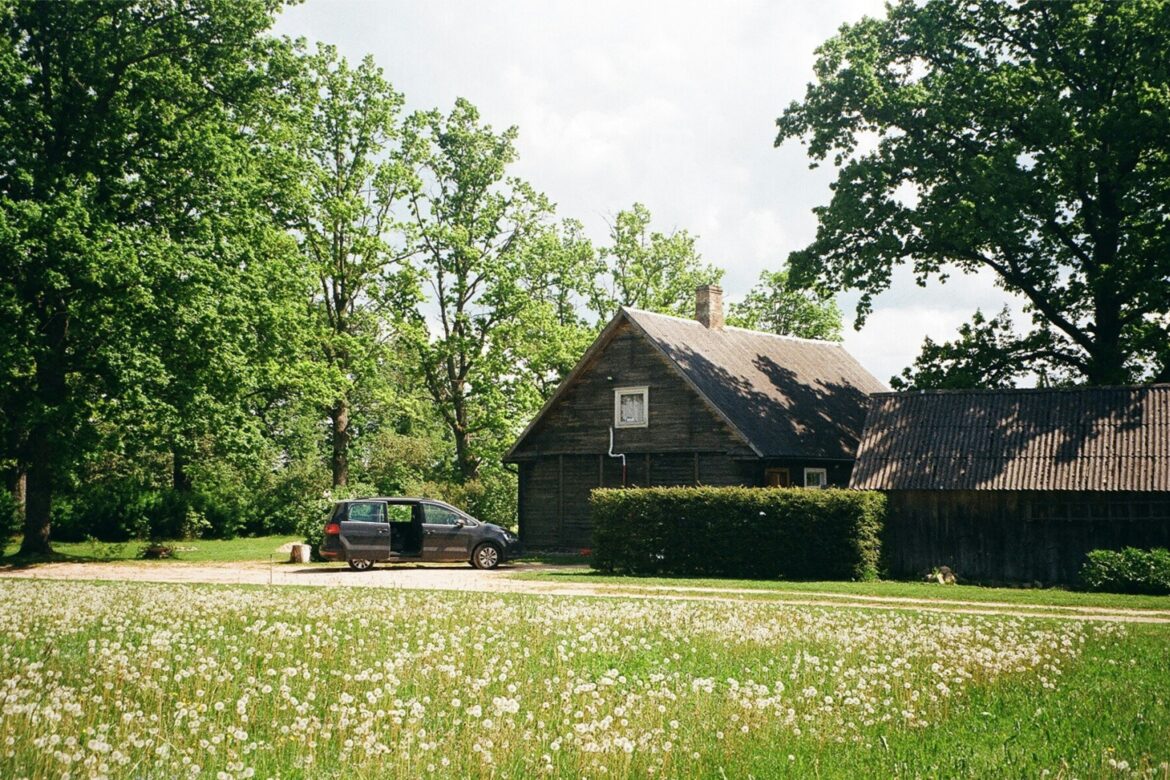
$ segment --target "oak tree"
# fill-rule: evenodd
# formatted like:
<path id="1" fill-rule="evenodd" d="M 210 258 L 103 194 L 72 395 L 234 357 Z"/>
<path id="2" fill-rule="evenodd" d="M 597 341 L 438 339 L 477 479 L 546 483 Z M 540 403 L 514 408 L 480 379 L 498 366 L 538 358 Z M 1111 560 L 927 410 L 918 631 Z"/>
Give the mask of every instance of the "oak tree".
<path id="1" fill-rule="evenodd" d="M 816 210 L 820 225 L 814 243 L 789 258 L 796 282 L 832 290 L 859 289 L 858 324 L 863 322 L 875 295 L 888 288 L 896 267 L 908 265 L 919 280 L 991 270 L 1002 288 L 1023 298 L 1031 325 L 1018 332 L 996 317 L 994 338 L 963 338 L 956 347 L 1002 353 L 987 364 L 1015 363 L 1014 378 L 1038 368 L 1055 380 L 1106 384 L 1170 379 L 1170 5 L 1162 0 L 1091 0 L 1076 3 L 902 0 L 889 6 L 885 18 L 850 23 L 817 50 L 816 82 L 778 118 L 778 144 L 795 137 L 805 141 L 815 165 L 828 160 L 838 169 L 830 204 Z"/>

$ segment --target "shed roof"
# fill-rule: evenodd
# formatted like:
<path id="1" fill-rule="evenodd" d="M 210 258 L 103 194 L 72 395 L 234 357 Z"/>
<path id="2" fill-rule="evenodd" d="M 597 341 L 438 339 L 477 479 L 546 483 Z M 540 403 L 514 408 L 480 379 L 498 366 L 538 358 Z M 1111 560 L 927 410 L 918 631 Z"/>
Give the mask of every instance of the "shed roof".
<path id="1" fill-rule="evenodd" d="M 1170 384 L 1145 387 L 1132 387 L 884 393 L 873 396 L 851 482 L 854 488 L 889 490 L 1025 490 L 1170 491 Z"/>
<path id="2" fill-rule="evenodd" d="M 868 394 L 888 389 L 871 375 L 838 343 L 781 336 L 732 327 L 709 328 L 696 321 L 626 307 L 621 309 L 505 457 L 515 452 L 546 411 L 552 407 L 614 333 L 621 321 L 628 321 L 675 368 L 707 404 L 761 457 L 798 457 L 852 460 L 864 423 Z"/>

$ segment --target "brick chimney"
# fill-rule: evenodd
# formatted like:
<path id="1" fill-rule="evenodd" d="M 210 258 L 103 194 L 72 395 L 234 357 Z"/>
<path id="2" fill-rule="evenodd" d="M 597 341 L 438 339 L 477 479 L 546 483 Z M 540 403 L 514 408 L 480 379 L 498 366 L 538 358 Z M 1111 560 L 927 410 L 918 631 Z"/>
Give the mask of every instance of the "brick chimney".
<path id="1" fill-rule="evenodd" d="M 696 287 L 696 320 L 709 329 L 722 329 L 724 325 L 724 319 L 722 299 L 722 290 L 720 286 L 707 284 Z"/>

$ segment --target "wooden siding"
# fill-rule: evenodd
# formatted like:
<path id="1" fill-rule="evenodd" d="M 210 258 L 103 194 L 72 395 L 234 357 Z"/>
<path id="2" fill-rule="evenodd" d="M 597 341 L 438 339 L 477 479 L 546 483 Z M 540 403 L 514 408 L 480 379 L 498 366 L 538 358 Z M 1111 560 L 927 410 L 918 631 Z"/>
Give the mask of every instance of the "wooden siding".
<path id="1" fill-rule="evenodd" d="M 592 547 L 592 527 L 588 500 L 590 492 L 597 487 L 622 487 L 621 460 L 604 455 L 576 455 L 560 454 L 524 461 L 520 464 L 520 532 L 524 544 L 532 549 L 549 548 L 577 549 Z M 708 485 L 715 486 L 763 486 L 764 468 L 778 465 L 789 468 L 794 480 L 802 481 L 804 466 L 827 468 L 832 485 L 844 485 L 848 482 L 849 464 L 808 461 L 764 461 L 731 457 L 723 453 L 691 452 L 627 454 L 627 487 Z"/>
<path id="2" fill-rule="evenodd" d="M 951 567 L 963 580 L 1005 582 L 1076 583 L 1087 552 L 1097 548 L 1118 549 L 1126 546 L 1159 547 L 1170 546 L 1170 493 L 1055 492 L 1047 491 L 909 491 L 887 491 L 889 503 L 883 547 L 887 567 L 893 576 L 919 576 L 942 564 Z"/>
<path id="3" fill-rule="evenodd" d="M 609 449 L 609 428 L 613 425 L 614 389 L 627 386 L 645 386 L 649 388 L 648 427 L 615 429 L 615 451 L 630 453 L 686 451 L 725 452 L 748 455 L 752 450 L 707 405 L 666 360 L 627 323 L 623 323 L 613 338 L 555 405 L 546 411 L 535 428 L 512 455 L 515 460 L 553 454 L 602 454 Z"/>

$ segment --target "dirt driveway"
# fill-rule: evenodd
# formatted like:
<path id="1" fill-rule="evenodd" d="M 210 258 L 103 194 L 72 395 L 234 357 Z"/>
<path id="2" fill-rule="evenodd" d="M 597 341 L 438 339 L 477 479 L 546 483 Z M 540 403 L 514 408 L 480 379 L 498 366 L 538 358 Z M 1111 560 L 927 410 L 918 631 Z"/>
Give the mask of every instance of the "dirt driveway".
<path id="1" fill-rule="evenodd" d="M 887 609 L 1125 622 L 1170 623 L 1170 610 L 1132 610 L 1117 608 L 1038 606 L 992 602 L 948 600 L 922 601 L 908 598 L 813 592 L 771 591 L 725 588 L 642 585 L 637 580 L 615 583 L 600 583 L 517 579 L 513 573 L 528 571 L 587 571 L 586 567 L 516 564 L 489 571 L 476 570 L 464 564 L 428 564 L 381 566 L 367 572 L 354 572 L 343 566 L 255 562 L 219 563 L 154 563 L 124 562 L 116 563 L 47 563 L 24 568 L 0 567 L 0 578 L 29 579 L 135 581 L 148 582 L 391 588 L 477 592 L 523 593 L 557 596 L 632 598 L 733 602 L 754 601 L 789 605 Z"/>

